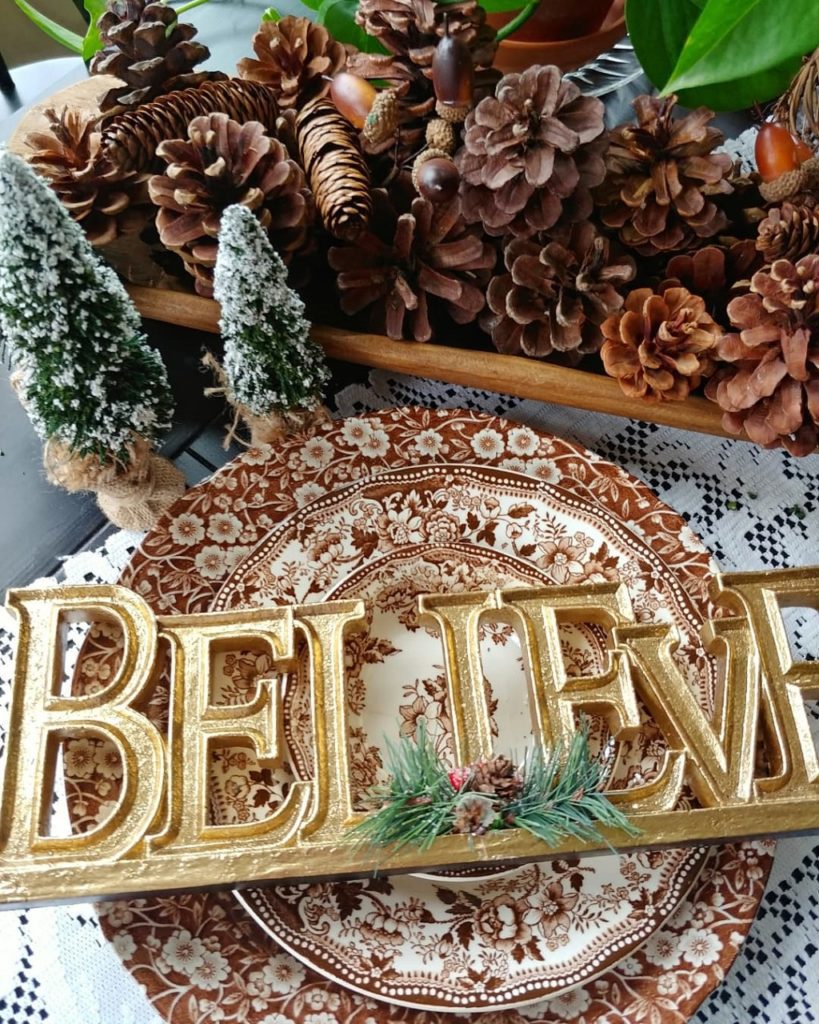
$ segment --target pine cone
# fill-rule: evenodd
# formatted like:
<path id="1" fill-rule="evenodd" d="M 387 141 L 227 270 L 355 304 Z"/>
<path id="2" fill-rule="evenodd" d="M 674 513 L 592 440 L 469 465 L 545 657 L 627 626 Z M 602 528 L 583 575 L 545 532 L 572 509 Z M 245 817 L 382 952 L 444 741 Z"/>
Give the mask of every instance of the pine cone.
<path id="1" fill-rule="evenodd" d="M 766 218 L 759 224 L 756 246 L 767 264 L 783 258 L 793 262 L 804 256 L 819 250 L 819 208 L 815 205 L 800 204 L 796 205 L 786 202 L 781 207 L 770 210 Z"/>
<path id="2" fill-rule="evenodd" d="M 487 291 L 487 304 L 491 312 L 482 318 L 482 325 L 490 334 L 498 351 L 542 358 L 557 352 L 570 352 L 577 358 L 582 354 L 598 350 L 603 341 L 599 327 L 606 318 L 623 306 L 623 298 L 616 287 L 634 279 L 635 267 L 632 258 L 612 259 L 608 240 L 598 236 L 590 222 L 581 222 L 565 235 L 563 241 L 541 242 L 535 239 L 510 239 L 505 247 L 504 260 L 508 273 L 492 278 Z"/>
<path id="3" fill-rule="evenodd" d="M 521 791 L 523 783 L 521 775 L 513 762 L 502 754 L 492 758 L 479 760 L 471 767 L 469 789 L 491 796 L 495 796 L 506 802 L 513 800 Z"/>
<path id="4" fill-rule="evenodd" d="M 458 834 L 482 835 L 486 833 L 496 817 L 494 802 L 487 796 L 480 793 L 467 792 L 458 801 L 454 810 L 452 832 Z"/>
<path id="5" fill-rule="evenodd" d="M 152 168 L 158 145 L 165 140 L 181 138 L 187 134 L 188 124 L 195 117 L 216 112 L 224 113 L 237 122 L 258 121 L 269 131 L 275 127 L 278 110 L 273 92 L 264 85 L 233 79 L 222 81 L 207 82 L 198 87 L 171 92 L 137 108 L 114 116 L 105 123 L 102 132 L 103 152 L 113 165 L 123 171 L 144 171 Z"/>
<path id="6" fill-rule="evenodd" d="M 192 119 L 188 131 L 188 141 L 179 139 L 162 142 L 156 153 L 169 163 L 166 174 L 153 176 L 149 181 L 150 197 L 158 207 L 157 227 L 162 244 L 181 256 L 199 294 L 210 295 L 222 212 L 234 203 L 250 208 L 268 232 L 273 245 L 286 264 L 308 241 L 313 211 L 310 194 L 300 167 L 288 157 L 284 146 L 277 140 L 267 137 L 263 125 L 252 121 L 240 125 L 221 112 Z"/>
<path id="7" fill-rule="evenodd" d="M 190 74 L 195 66 L 210 57 L 210 51 L 202 44 L 190 41 L 198 34 L 194 25 L 178 22 L 174 9 L 167 4 L 145 0 L 108 0 L 108 7 L 98 21 L 103 48 L 96 53 L 90 64 L 91 74 L 112 74 L 126 84 L 110 89 L 100 102 L 100 110 L 107 111 L 118 106 L 134 106 L 148 101 L 172 89 L 196 84 L 206 76 Z"/>
<path id="8" fill-rule="evenodd" d="M 48 130 L 30 132 L 25 140 L 32 153 L 26 157 L 37 172 L 45 178 L 75 220 L 79 221 L 92 245 L 102 246 L 111 242 L 122 233 L 136 231 L 145 225 L 151 212 L 147 191 L 147 175 L 132 173 L 118 174 L 102 156 L 100 135 L 95 114 L 64 108 L 59 114 L 53 109 L 44 110 L 44 115 L 49 123 Z"/>
<path id="9" fill-rule="evenodd" d="M 366 162 L 361 152 L 357 135 L 349 122 L 329 100 L 317 100 L 299 113 L 295 122 L 295 133 L 303 166 L 308 177 L 323 224 L 330 234 L 338 238 L 354 238 L 368 225 L 372 210 L 369 173 Z"/>
<path id="10" fill-rule="evenodd" d="M 360 0 L 356 14 L 356 22 L 370 36 L 378 39 L 391 54 L 406 58 L 426 73 L 430 73 L 435 46 L 448 30 L 449 34 L 460 36 L 469 47 L 475 68 L 487 68 L 492 65 L 497 47 L 494 30 L 486 22 L 486 11 L 474 0 L 459 0 L 453 3 L 441 3 L 434 0 Z"/>
<path id="11" fill-rule="evenodd" d="M 751 239 L 744 239 L 727 246 L 709 245 L 692 253 L 675 255 L 669 261 L 666 268 L 666 277 L 659 287 L 659 293 L 674 287 L 683 287 L 705 299 L 708 312 L 719 323 L 727 323 L 727 303 L 738 293 L 747 289 L 750 277 L 762 264 L 762 259 Z"/>
<path id="12" fill-rule="evenodd" d="M 496 236 L 509 231 L 524 238 L 554 226 L 562 214 L 569 221 L 586 219 L 593 209 L 589 188 L 600 183 L 604 174 L 603 105 L 598 99 L 582 96 L 576 85 L 562 78 L 559 69 L 553 66 L 534 66 L 519 74 L 509 74 L 498 83 L 495 96 L 484 98 L 466 118 L 464 145 L 454 157 L 461 172 L 464 215 L 468 222 L 481 222 L 488 233 Z"/>
<path id="13" fill-rule="evenodd" d="M 723 140 L 722 132 L 708 124 L 715 117 L 712 111 L 702 107 L 677 120 L 671 118 L 676 96 L 663 99 L 641 95 L 634 102 L 638 123 L 621 125 L 610 133 L 606 179 L 595 197 L 602 207 L 601 218 L 607 227 L 617 228 L 624 244 L 647 256 L 694 247 L 699 239 L 712 237 L 725 229 L 727 217 L 709 198 L 715 195 L 731 193 L 732 187 L 727 179 L 732 169 L 731 156 L 712 152 Z"/>
<path id="14" fill-rule="evenodd" d="M 750 439 L 767 448 L 784 446 L 792 455 L 805 455 L 815 450 L 819 441 L 819 254 L 810 254 L 795 263 L 785 259 L 775 261 L 770 268 L 759 271 L 752 277 L 750 292 L 733 300 L 727 307 L 731 323 L 739 332 L 724 335 L 717 349 L 717 359 L 733 365 L 721 367 L 707 385 L 706 394 L 724 409 L 723 426 L 736 435 L 744 431 Z"/>
<path id="15" fill-rule="evenodd" d="M 444 308 L 456 323 L 471 323 L 483 309 L 485 272 L 495 264 L 495 251 L 477 232 L 466 227 L 461 216 L 459 199 L 438 206 L 420 198 L 413 200 L 410 212 L 398 217 L 383 190 L 374 190 L 376 205 L 370 229 L 358 237 L 354 246 L 330 248 L 328 256 L 329 264 L 338 274 L 342 310 L 350 316 L 372 305 L 372 327 L 392 337 L 428 341 L 434 333 L 430 317 L 436 306 Z"/>
<path id="16" fill-rule="evenodd" d="M 345 67 L 346 55 L 344 46 L 332 38 L 325 27 L 316 24 L 306 18 L 287 16 L 276 22 L 264 20 L 253 39 L 253 48 L 258 60 L 244 58 L 236 65 L 240 78 L 264 84 L 272 89 L 280 107 L 300 110 L 304 104 L 324 96 L 328 92 L 331 78 Z"/>
<path id="17" fill-rule="evenodd" d="M 706 311 L 704 299 L 679 286 L 656 295 L 651 289 L 636 289 L 626 298 L 625 311 L 608 318 L 601 327 L 605 341 L 600 352 L 606 372 L 619 380 L 623 392 L 630 397 L 638 397 L 650 402 L 685 399 L 713 371 L 715 347 L 723 332 Z"/>

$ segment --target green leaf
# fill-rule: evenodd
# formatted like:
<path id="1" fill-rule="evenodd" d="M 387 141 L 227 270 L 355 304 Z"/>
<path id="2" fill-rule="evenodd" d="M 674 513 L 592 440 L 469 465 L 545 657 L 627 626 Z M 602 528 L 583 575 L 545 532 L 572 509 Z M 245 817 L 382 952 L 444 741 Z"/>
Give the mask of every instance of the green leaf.
<path id="1" fill-rule="evenodd" d="M 302 6 L 314 11 L 318 11 L 322 5 L 322 0 L 301 0 Z"/>
<path id="2" fill-rule="evenodd" d="M 706 0 L 627 0 L 626 9 L 627 28 L 638 59 L 652 83 L 658 88 L 662 88 L 668 80 L 677 63 L 690 32 L 700 15 L 700 8 Z"/>
<path id="3" fill-rule="evenodd" d="M 799 58 L 819 46 L 819 21 L 814 0 L 741 0 L 708 0 L 682 49 L 678 61 L 664 87 L 665 93 L 723 82 L 732 82 L 750 78 L 761 72 L 784 67 L 788 61 Z"/>
<path id="4" fill-rule="evenodd" d="M 515 11 L 523 9 L 528 4 L 523 0 L 482 0 L 480 6 L 484 8 L 487 13 L 503 13 Z M 455 3 L 461 0 L 444 0 L 444 2 Z"/>
<path id="5" fill-rule="evenodd" d="M 281 19 L 281 15 L 274 7 L 268 7 L 263 13 L 261 18 L 262 22 L 268 21 L 277 22 Z"/>
<path id="6" fill-rule="evenodd" d="M 801 57 L 795 56 L 778 67 L 763 71 L 728 82 L 716 82 L 710 85 L 681 90 L 677 93 L 680 103 L 688 107 L 706 106 L 717 111 L 733 111 L 752 107 L 757 103 L 761 104 L 782 94 L 789 84 L 801 64 Z"/>
<path id="7" fill-rule="evenodd" d="M 98 26 L 98 20 L 107 8 L 106 0 L 84 0 L 83 6 L 89 17 L 89 22 L 82 46 L 82 54 L 83 60 L 88 61 L 103 47 Z"/>
<path id="8" fill-rule="evenodd" d="M 355 15 L 358 8 L 358 0 L 322 0 L 316 19 L 317 23 L 324 25 L 335 39 L 340 42 L 353 45 L 363 52 L 370 53 L 388 53 L 378 40 L 368 35 L 365 30 L 355 23 Z"/>
<path id="9" fill-rule="evenodd" d="M 40 13 L 25 0 L 13 0 L 18 8 L 49 37 L 79 56 L 83 53 L 83 38 L 76 33 L 64 27 L 50 18 Z"/>

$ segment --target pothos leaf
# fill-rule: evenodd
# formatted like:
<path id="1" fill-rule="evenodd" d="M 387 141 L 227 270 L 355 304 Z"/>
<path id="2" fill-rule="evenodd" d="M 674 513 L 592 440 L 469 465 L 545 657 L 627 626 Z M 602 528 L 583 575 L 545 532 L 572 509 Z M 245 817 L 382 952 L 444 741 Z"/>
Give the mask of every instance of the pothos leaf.
<path id="1" fill-rule="evenodd" d="M 267 21 L 278 22 L 282 17 L 278 10 L 273 7 L 268 7 L 263 13 L 261 18 L 262 22 Z"/>
<path id="2" fill-rule="evenodd" d="M 668 92 L 749 78 L 759 73 L 779 68 L 813 50 L 819 43 L 819 20 L 816 9 L 816 0 L 789 0 L 785 5 L 779 0 L 708 0 L 683 47 L 676 64 L 663 90 Z"/>
<path id="3" fill-rule="evenodd" d="M 662 88 L 669 79 L 691 30 L 700 15 L 700 7 L 706 0 L 700 0 L 699 4 L 693 0 L 626 0 L 626 18 L 627 28 L 638 59 L 652 83 L 658 88 Z"/>
<path id="4" fill-rule="evenodd" d="M 317 12 L 316 22 L 325 26 L 333 37 L 339 42 L 353 45 L 363 52 L 370 53 L 384 53 L 388 52 L 377 39 L 368 35 L 355 21 L 355 15 L 358 8 L 358 0 L 322 0 Z"/>
<path id="5" fill-rule="evenodd" d="M 78 55 L 83 55 L 83 38 L 78 34 L 66 28 L 40 12 L 25 0 L 13 0 L 18 8 L 45 34 L 58 43 Z"/>
<path id="6" fill-rule="evenodd" d="M 680 103 L 688 107 L 706 106 L 716 111 L 730 111 L 753 107 L 783 93 L 790 83 L 800 64 L 801 57 L 795 56 L 779 66 L 747 76 L 742 76 L 733 81 L 717 82 L 710 85 L 676 90 Z"/>

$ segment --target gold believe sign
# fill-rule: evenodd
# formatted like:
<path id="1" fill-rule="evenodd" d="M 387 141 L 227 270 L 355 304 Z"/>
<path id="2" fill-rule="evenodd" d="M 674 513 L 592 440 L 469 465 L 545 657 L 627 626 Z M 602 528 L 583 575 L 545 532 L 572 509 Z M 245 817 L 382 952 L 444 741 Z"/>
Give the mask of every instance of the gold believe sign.
<path id="1" fill-rule="evenodd" d="M 344 663 L 344 637 L 365 625 L 365 605 L 354 600 L 280 608 L 156 617 L 137 595 L 116 585 L 9 591 L 8 604 L 20 622 L 3 782 L 0 827 L 0 904 L 13 904 L 241 884 L 274 879 L 361 875 L 383 866 L 394 872 L 488 861 L 525 861 L 596 847 L 571 839 L 552 849 L 520 829 L 492 832 L 479 839 L 456 834 L 439 837 L 429 849 L 367 850 L 349 841 L 348 829 L 362 817 L 352 809 Z M 419 597 L 422 618 L 441 634 L 457 762 L 468 765 L 493 751 L 478 643 L 481 619 L 503 620 L 516 628 L 524 651 L 534 736 L 546 746 L 572 737 L 580 711 L 606 716 L 616 741 L 631 739 L 639 729 L 638 696 L 645 703 L 668 742 L 663 768 L 650 783 L 611 794 L 642 831 L 641 836 L 609 835 L 618 848 L 689 843 L 819 829 L 819 768 L 804 701 L 819 698 L 819 662 L 793 661 L 780 609 L 786 605 L 819 609 L 819 568 L 723 575 L 713 583 L 713 596 L 729 613 L 704 625 L 703 644 L 722 660 L 721 684 L 711 719 L 703 712 L 673 656 L 677 639 L 671 626 L 636 624 L 625 587 L 614 583 Z M 260 681 L 253 701 L 237 707 L 212 704 L 210 674 L 213 652 L 240 645 L 266 649 L 280 672 L 293 664 L 296 634 L 305 637 L 310 663 L 314 780 L 294 782 L 281 806 L 266 820 L 218 826 L 209 822 L 207 783 L 210 750 L 220 745 L 251 745 L 262 762 L 273 767 L 282 761 L 282 695 L 271 679 Z M 122 753 L 123 784 L 118 806 L 103 824 L 87 833 L 52 837 L 46 827 L 60 740 L 88 734 L 110 738 Z M 114 679 L 98 694 L 72 697 L 60 695 L 59 622 L 74 617 L 114 620 L 124 632 L 124 656 Z M 561 658 L 558 625 L 566 621 L 597 622 L 611 632 L 608 666 L 601 675 L 568 678 Z M 159 672 L 158 641 L 171 647 L 171 693 L 167 736 L 141 712 Z M 763 778 L 754 774 L 759 736 L 764 740 L 769 769 Z M 674 809 L 687 782 L 701 806 L 693 809 Z"/>

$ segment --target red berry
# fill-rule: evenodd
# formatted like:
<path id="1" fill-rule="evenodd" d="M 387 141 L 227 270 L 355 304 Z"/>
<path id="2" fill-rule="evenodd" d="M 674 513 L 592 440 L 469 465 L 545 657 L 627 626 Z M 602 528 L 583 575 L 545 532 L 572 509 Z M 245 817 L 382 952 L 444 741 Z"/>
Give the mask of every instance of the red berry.
<path id="1" fill-rule="evenodd" d="M 470 771 L 468 768 L 457 768 L 448 772 L 448 778 L 453 788 L 456 792 L 461 790 L 461 789 L 469 779 Z"/>
<path id="2" fill-rule="evenodd" d="M 795 169 L 813 154 L 809 147 L 803 142 L 794 138 L 782 125 L 769 122 L 763 124 L 757 136 L 755 147 L 755 156 L 758 170 L 764 182 L 773 181 L 781 175 Z"/>

